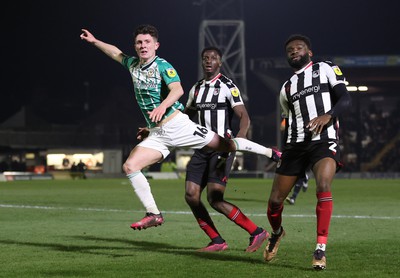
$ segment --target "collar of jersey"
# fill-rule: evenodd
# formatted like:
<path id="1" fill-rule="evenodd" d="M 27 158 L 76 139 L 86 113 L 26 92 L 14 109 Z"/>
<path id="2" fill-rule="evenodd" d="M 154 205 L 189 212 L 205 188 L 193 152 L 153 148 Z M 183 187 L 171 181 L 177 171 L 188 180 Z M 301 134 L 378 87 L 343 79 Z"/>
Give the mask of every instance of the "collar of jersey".
<path id="1" fill-rule="evenodd" d="M 304 71 L 308 68 L 313 65 L 313 63 L 311 60 L 306 66 L 299 70 L 294 73 L 298 74 Z"/>
<path id="2" fill-rule="evenodd" d="M 223 73 L 219 73 L 219 74 L 215 76 L 212 80 L 207 81 L 206 79 L 205 82 L 205 83 L 209 84 L 215 82 L 222 74 Z"/>
<path id="3" fill-rule="evenodd" d="M 157 60 L 158 56 L 155 56 L 153 60 L 152 60 L 146 64 L 140 65 L 140 69 L 142 70 L 146 70 L 149 66 L 150 68 L 150 66 L 155 60 L 156 58 Z"/>

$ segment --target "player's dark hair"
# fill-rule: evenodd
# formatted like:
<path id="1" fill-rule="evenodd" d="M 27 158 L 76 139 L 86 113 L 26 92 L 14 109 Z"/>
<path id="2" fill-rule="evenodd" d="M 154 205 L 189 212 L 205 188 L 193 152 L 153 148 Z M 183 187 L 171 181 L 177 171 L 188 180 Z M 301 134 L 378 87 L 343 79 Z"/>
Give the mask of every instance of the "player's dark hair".
<path id="1" fill-rule="evenodd" d="M 290 36 L 289 37 L 286 41 L 284 47 L 285 45 L 285 49 L 289 43 L 295 40 L 300 40 L 304 42 L 306 44 L 309 49 L 311 49 L 311 42 L 310 40 L 307 36 L 299 34 L 294 34 Z"/>
<path id="2" fill-rule="evenodd" d="M 222 60 L 222 52 L 219 48 L 212 46 L 208 46 L 210 47 L 206 47 L 202 50 L 201 54 L 201 58 L 202 58 L 205 52 L 208 51 L 213 51 L 217 52 L 217 53 L 220 57 Z"/>
<path id="3" fill-rule="evenodd" d="M 134 33 L 134 37 L 136 40 L 137 35 L 142 34 L 148 34 L 152 36 L 157 42 L 158 40 L 158 30 L 154 26 L 147 24 L 142 24 L 144 25 L 139 25 L 136 29 Z"/>

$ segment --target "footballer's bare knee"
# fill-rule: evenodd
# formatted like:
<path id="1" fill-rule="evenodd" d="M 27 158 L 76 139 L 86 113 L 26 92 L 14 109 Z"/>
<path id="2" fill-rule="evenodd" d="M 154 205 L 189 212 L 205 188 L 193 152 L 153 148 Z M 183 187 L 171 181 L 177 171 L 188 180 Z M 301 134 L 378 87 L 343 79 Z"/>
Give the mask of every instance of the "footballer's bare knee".
<path id="1" fill-rule="evenodd" d="M 128 160 L 123 164 L 122 168 L 125 173 L 128 174 L 132 173 L 136 171 L 140 171 L 141 169 L 137 166 L 136 166 Z"/>

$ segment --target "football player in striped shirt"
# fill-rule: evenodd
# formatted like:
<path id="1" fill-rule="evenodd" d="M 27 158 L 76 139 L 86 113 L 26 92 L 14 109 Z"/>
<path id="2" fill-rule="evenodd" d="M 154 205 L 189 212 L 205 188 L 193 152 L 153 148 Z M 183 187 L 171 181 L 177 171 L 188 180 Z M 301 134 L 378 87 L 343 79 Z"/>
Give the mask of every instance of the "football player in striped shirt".
<path id="1" fill-rule="evenodd" d="M 207 199 L 211 207 L 248 232 L 250 236 L 249 246 L 244 251 L 249 252 L 255 252 L 269 236 L 268 232 L 258 226 L 251 220 L 235 205 L 225 200 L 224 195 L 229 175 L 235 156 L 235 152 L 228 153 L 210 150 L 196 149 L 187 166 L 185 192 L 185 199 L 192 211 L 200 227 L 210 239 L 210 243 L 198 251 L 207 252 L 221 251 L 227 249 L 228 245 L 218 231 L 201 199 L 202 191 L 207 188 Z M 215 47 L 208 47 L 203 49 L 201 54 L 203 74 L 203 78 L 194 85 L 190 90 L 185 112 L 192 118 L 197 117 L 197 122 L 224 137 L 229 138 L 233 137 L 231 122 L 234 115 L 239 119 L 239 130 L 236 137 L 246 138 L 250 124 L 250 120 L 239 90 L 233 81 L 220 72 L 222 64 L 222 53 L 220 49 Z"/>
<path id="2" fill-rule="evenodd" d="M 335 174 L 341 167 L 339 146 L 338 141 L 339 115 L 351 107 L 351 98 L 346 88 L 344 75 L 338 66 L 328 61 L 315 63 L 311 60 L 312 54 L 310 38 L 297 34 L 289 37 L 285 44 L 285 48 L 287 60 L 294 72 L 292 77 L 284 83 L 280 92 L 280 103 L 283 115 L 286 120 L 285 142 L 281 158 L 277 166 L 272 188 L 268 203 L 267 215 L 272 229 L 272 233 L 264 253 L 264 259 L 269 262 L 276 256 L 281 240 L 285 234 L 282 224 L 282 214 L 284 202 L 298 178 L 304 174 L 309 164 L 316 180 L 316 194 L 317 200 L 316 211 L 317 227 L 316 246 L 313 256 L 312 265 L 314 269 L 321 270 L 326 268 L 326 258 L 325 254 L 333 203 L 331 191 L 331 185 Z"/>

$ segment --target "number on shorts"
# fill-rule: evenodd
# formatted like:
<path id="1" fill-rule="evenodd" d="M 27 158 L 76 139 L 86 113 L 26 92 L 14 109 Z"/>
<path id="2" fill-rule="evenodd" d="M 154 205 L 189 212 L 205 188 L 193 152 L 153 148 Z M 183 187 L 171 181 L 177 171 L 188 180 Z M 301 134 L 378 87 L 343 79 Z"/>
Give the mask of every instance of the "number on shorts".
<path id="1" fill-rule="evenodd" d="M 194 131 L 193 135 L 197 135 L 203 138 L 207 137 L 205 136 L 208 132 L 208 129 L 200 126 L 195 127 L 198 129 Z"/>
<path id="2" fill-rule="evenodd" d="M 334 142 L 330 142 L 328 143 L 332 145 L 329 146 L 330 151 L 331 150 L 335 155 L 337 151 L 336 150 L 337 144 Z"/>

